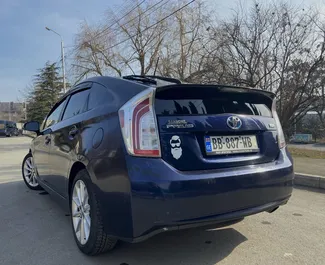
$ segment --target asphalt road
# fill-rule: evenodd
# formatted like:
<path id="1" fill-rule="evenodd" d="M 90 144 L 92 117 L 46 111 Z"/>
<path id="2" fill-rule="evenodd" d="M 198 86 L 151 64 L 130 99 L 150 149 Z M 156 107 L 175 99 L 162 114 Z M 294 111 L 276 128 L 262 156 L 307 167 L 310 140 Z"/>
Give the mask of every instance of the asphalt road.
<path id="1" fill-rule="evenodd" d="M 292 197 L 288 204 L 271 214 L 265 213 L 249 217 L 240 223 L 224 228 L 206 231 L 201 229 L 177 231 L 160 234 L 144 242 L 136 244 L 121 243 L 114 252 L 109 253 L 96 257 L 88 257 L 80 253 L 75 244 L 73 237 L 69 218 L 53 200 L 49 195 L 43 195 L 38 191 L 31 191 L 27 189 L 21 179 L 21 162 L 28 149 L 30 138 L 18 137 L 20 138 L 0 138 L 0 264 L 10 265 L 14 264 L 31 265 L 68 264 L 145 265 L 164 264 L 200 265 L 227 264 L 231 265 L 274 264 L 325 264 L 325 193 L 295 189 Z"/>

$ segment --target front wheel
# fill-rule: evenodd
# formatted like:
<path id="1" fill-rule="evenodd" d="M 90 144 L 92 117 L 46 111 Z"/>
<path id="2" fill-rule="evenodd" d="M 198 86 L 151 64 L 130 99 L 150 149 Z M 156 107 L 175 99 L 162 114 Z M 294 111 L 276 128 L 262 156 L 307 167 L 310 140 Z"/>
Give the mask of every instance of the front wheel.
<path id="1" fill-rule="evenodd" d="M 33 190 L 41 190 L 42 188 L 39 184 L 36 177 L 36 171 L 34 166 L 32 154 L 30 153 L 28 153 L 25 157 L 22 164 L 22 173 L 24 181 L 28 188 L 32 189 Z"/>
<path id="2" fill-rule="evenodd" d="M 76 176 L 73 182 L 72 188 L 70 192 L 70 205 L 72 226 L 75 240 L 79 248 L 84 254 L 91 255 L 96 255 L 105 252 L 114 248 L 118 240 L 112 237 L 111 237 L 105 233 L 103 226 L 103 222 L 99 206 L 99 202 L 94 191 L 88 172 L 85 170 L 81 170 Z"/>

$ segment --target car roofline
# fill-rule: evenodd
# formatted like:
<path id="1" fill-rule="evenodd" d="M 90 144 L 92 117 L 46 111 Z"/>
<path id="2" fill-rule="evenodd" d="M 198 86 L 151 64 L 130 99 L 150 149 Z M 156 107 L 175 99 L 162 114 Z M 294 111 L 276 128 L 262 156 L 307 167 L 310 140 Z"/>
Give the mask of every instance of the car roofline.
<path id="1" fill-rule="evenodd" d="M 109 79 L 113 80 L 117 80 L 126 82 L 135 83 L 141 85 L 145 88 L 150 88 L 148 87 L 154 88 L 158 90 L 162 90 L 167 89 L 174 87 L 209 87 L 214 88 L 218 87 L 223 90 L 231 90 L 233 89 L 239 91 L 237 92 L 244 91 L 249 91 L 253 92 L 260 93 L 273 99 L 276 97 L 275 93 L 256 88 L 251 87 L 223 84 L 215 83 L 217 84 L 209 84 L 187 83 L 173 83 L 157 85 L 146 83 L 140 82 L 142 81 L 126 79 L 122 77 L 102 76 L 98 76 L 96 77 L 92 77 L 84 80 L 77 84 L 72 88 L 70 89 L 60 97 L 60 102 L 64 98 L 78 91 L 86 88 L 89 84 L 93 83 L 97 83 L 101 84 L 105 86 L 104 81 Z M 153 78 L 153 76 L 148 76 L 149 78 Z"/>

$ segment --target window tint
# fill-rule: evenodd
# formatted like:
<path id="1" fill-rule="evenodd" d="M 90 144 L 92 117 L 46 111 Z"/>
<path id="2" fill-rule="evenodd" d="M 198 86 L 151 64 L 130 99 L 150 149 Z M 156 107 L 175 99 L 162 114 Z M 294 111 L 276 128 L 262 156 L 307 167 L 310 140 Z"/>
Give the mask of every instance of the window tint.
<path id="1" fill-rule="evenodd" d="M 113 97 L 111 93 L 109 92 L 108 88 L 105 87 L 94 82 L 90 92 L 88 107 L 88 110 L 90 110 L 96 107 L 109 103 L 109 102 L 113 101 Z"/>
<path id="2" fill-rule="evenodd" d="M 43 121 L 42 128 L 43 130 L 50 127 L 51 126 L 55 124 L 59 121 L 60 115 L 62 111 L 66 101 L 66 99 L 63 101 L 57 106 L 54 109 L 44 122 Z"/>
<path id="3" fill-rule="evenodd" d="M 71 96 L 65 111 L 63 116 L 63 120 L 64 120 L 77 115 L 83 113 L 85 109 L 85 106 L 89 92 L 89 88 L 88 90 L 83 90 L 74 94 Z"/>
<path id="4" fill-rule="evenodd" d="M 205 88 L 180 90 L 175 88 L 156 93 L 155 107 L 157 115 L 213 115 L 227 113 L 272 117 L 271 108 L 272 101 L 264 96 L 259 94 L 246 93 L 242 92 L 241 93 L 225 92 L 209 89 L 203 90 Z"/>
<path id="5" fill-rule="evenodd" d="M 16 128 L 16 123 L 12 122 L 7 122 L 7 128 Z"/>
<path id="6" fill-rule="evenodd" d="M 252 115 L 272 117 L 270 109 L 264 104 L 254 103 L 242 101 L 223 100 L 217 99 L 195 99 L 191 100 L 190 99 L 186 100 L 156 100 L 156 113 L 163 115 L 195 115 L 216 114 L 229 113 L 247 115 Z"/>

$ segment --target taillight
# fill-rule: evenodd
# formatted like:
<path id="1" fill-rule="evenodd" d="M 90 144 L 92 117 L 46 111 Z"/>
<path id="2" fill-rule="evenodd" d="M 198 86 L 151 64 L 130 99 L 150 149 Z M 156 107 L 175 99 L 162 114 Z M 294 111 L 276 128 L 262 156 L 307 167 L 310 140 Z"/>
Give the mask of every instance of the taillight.
<path id="1" fill-rule="evenodd" d="M 272 114 L 276 124 L 278 136 L 278 144 L 280 149 L 284 148 L 286 145 L 285 137 L 283 131 L 278 115 L 276 109 L 276 100 L 273 101 L 272 110 Z"/>
<path id="2" fill-rule="evenodd" d="M 126 148 L 129 154 L 136 156 L 159 157 L 161 156 L 160 145 L 157 122 L 153 107 L 154 88 L 149 88 L 134 97 L 120 108 L 119 113 L 120 124 Z"/>

